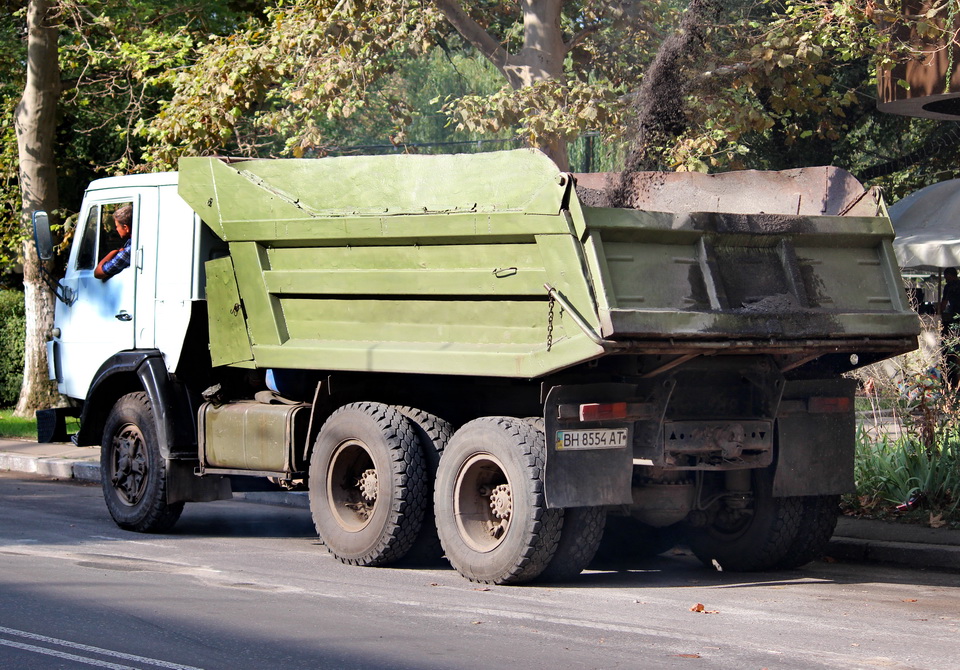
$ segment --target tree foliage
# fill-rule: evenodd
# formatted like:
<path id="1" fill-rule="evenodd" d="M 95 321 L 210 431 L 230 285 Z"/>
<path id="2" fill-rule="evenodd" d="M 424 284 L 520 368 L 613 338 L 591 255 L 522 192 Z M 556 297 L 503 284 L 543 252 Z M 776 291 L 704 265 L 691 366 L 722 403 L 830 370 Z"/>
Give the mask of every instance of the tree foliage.
<path id="1" fill-rule="evenodd" d="M 436 12 L 416 2 L 401 0 L 380 3 L 336 2 L 329 0 L 304 0 L 281 3 L 267 10 L 264 24 L 247 26 L 242 32 L 215 39 L 203 49 L 197 61 L 184 71 L 171 74 L 169 81 L 175 93 L 154 118 L 144 120 L 138 129 L 155 147 L 145 156 L 151 164 L 170 165 L 182 153 L 203 154 L 227 150 L 244 155 L 287 153 L 298 156 L 321 151 L 326 145 L 322 125 L 323 120 L 349 119 L 368 104 L 367 92 L 386 75 L 393 73 L 406 58 L 423 54 L 430 45 L 429 34 L 438 19 Z M 388 105 L 394 124 L 400 127 L 409 114 L 402 100 L 397 100 Z"/>

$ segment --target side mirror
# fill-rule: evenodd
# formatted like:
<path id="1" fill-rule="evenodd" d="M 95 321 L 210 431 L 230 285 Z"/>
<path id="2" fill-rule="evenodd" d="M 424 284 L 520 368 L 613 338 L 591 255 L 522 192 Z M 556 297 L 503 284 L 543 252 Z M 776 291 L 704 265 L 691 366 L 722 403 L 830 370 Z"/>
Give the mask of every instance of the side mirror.
<path id="1" fill-rule="evenodd" d="M 34 234 L 34 239 L 36 246 L 38 255 L 41 261 L 50 261 L 53 257 L 53 242 L 50 227 L 48 214 L 45 211 L 39 210 L 32 213 L 32 219 Z"/>

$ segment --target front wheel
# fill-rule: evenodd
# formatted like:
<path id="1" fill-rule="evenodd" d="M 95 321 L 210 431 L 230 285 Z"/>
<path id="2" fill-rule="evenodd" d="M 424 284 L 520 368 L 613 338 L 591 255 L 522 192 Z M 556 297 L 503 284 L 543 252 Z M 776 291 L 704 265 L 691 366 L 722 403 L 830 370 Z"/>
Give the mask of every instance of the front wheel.
<path id="1" fill-rule="evenodd" d="M 105 425 L 101 455 L 101 483 L 107 508 L 119 528 L 140 532 L 162 532 L 171 528 L 180 517 L 184 502 L 166 504 L 166 465 L 160 453 L 151 405 L 145 393 L 131 393 L 120 398 L 111 410 Z"/>
<path id="2" fill-rule="evenodd" d="M 546 569 L 557 549 L 562 525 L 562 511 L 547 509 L 543 490 L 544 442 L 543 433 L 522 420 L 508 417 L 487 417 L 469 422 L 455 433 L 444 452 L 438 471 L 435 494 L 435 509 L 438 533 L 446 556 L 455 569 L 471 581 L 494 584 L 517 584 L 533 580 Z"/>

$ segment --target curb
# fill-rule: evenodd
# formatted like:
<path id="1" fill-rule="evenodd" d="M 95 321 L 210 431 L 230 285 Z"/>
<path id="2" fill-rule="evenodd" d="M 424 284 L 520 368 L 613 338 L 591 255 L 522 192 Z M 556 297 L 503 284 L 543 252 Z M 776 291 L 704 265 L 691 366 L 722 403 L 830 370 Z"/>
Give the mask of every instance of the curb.
<path id="1" fill-rule="evenodd" d="M 833 537 L 827 547 L 826 554 L 831 558 L 860 563 L 889 563 L 920 568 L 928 568 L 960 570 L 960 549 L 956 546 L 860 539 L 845 537 Z"/>
<path id="2" fill-rule="evenodd" d="M 40 475 L 64 479 L 75 479 L 80 481 L 100 483 L 100 468 L 98 462 L 87 462 L 51 457 L 39 458 L 34 456 L 11 453 L 0 453 L 0 470 L 6 470 Z"/>

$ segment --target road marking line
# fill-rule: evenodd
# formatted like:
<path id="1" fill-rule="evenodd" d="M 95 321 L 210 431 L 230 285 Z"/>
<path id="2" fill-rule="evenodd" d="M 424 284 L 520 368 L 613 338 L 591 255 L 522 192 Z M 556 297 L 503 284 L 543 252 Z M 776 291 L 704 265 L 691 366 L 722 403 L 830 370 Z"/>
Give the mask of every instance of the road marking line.
<path id="1" fill-rule="evenodd" d="M 193 666 L 189 666 L 110 650 L 68 641 L 0 626 L 0 634 L 10 635 L 96 654 L 147 664 L 172 670 L 203 670 Z M 112 664 L 94 659 L 86 659 L 44 648 L 0 639 L 0 644 L 39 652 L 89 663 L 95 665 L 123 670 L 129 667 Z"/>
<path id="2" fill-rule="evenodd" d="M 131 666 L 121 665 L 108 662 L 67 653 L 36 646 L 0 639 L 0 645 L 3 645 L 14 648 L 64 659 L 113 670 L 139 670 Z"/>

